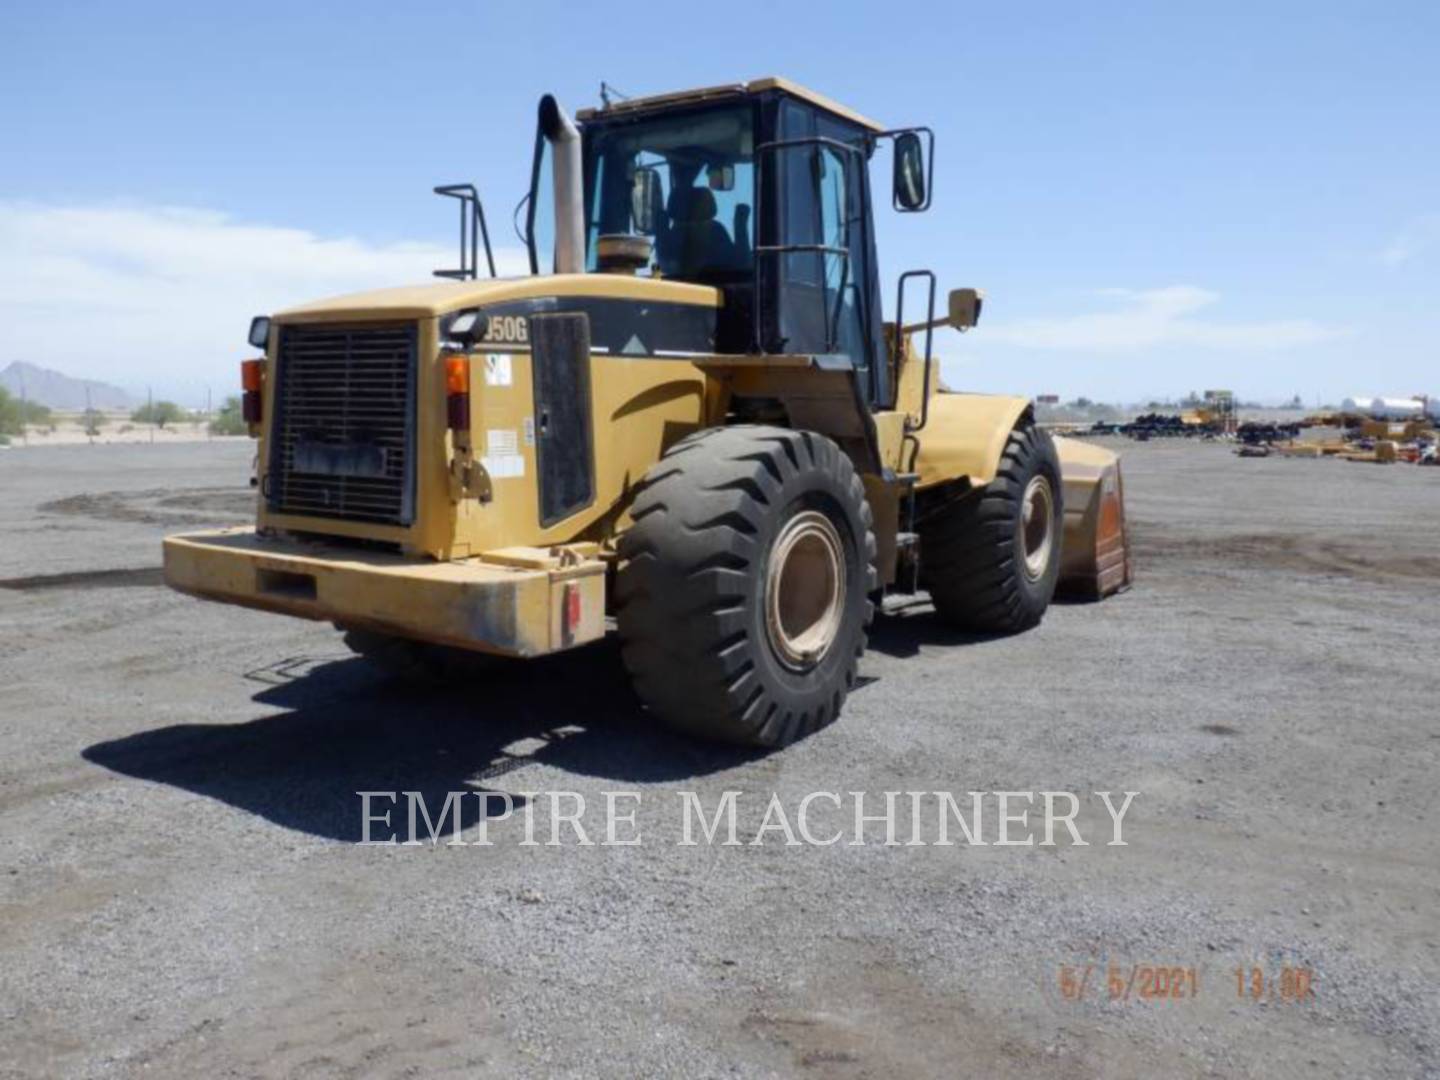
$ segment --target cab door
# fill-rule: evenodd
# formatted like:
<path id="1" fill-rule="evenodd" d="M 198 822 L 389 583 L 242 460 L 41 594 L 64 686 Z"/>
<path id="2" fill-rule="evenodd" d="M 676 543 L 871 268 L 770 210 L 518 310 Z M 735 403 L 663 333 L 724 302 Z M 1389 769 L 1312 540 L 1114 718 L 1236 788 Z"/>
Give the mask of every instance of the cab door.
<path id="1" fill-rule="evenodd" d="M 862 396 L 873 401 L 886 401 L 889 389 L 874 382 L 884 375 L 883 357 L 867 180 L 868 144 L 860 128 L 836 120 L 807 105 L 788 99 L 780 101 L 770 162 L 776 207 L 770 222 L 774 239 L 764 250 L 762 290 L 773 298 L 770 340 L 761 339 L 766 351 L 826 355 L 845 358 L 854 366 Z"/>

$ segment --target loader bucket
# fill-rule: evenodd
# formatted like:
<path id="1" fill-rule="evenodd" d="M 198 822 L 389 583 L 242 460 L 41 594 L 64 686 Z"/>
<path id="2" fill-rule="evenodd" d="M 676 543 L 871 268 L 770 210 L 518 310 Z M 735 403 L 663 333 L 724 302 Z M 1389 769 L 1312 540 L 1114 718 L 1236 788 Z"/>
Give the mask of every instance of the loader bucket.
<path id="1" fill-rule="evenodd" d="M 1055 442 L 1060 460 L 1064 502 L 1064 526 L 1061 568 L 1057 591 L 1065 595 L 1098 600 L 1130 586 L 1133 574 L 1126 521 L 1119 454 L 1081 441 L 1056 437 Z"/>

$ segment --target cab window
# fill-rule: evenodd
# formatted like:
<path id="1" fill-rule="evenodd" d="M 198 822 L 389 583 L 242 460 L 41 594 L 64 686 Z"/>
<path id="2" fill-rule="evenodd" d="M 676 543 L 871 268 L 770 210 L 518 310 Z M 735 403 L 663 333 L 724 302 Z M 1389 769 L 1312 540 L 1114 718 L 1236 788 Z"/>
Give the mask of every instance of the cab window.
<path id="1" fill-rule="evenodd" d="M 813 109 L 787 100 L 780 108 L 779 137 L 786 145 L 774 155 L 780 172 L 780 246 L 787 249 L 778 255 L 780 331 L 784 349 L 799 352 L 834 352 L 850 357 L 859 367 L 867 366 L 869 352 L 865 330 L 863 285 L 868 279 L 863 181 L 865 156 L 847 148 L 858 144 L 854 132 L 817 115 Z"/>
<path id="2" fill-rule="evenodd" d="M 596 270 L 597 237 L 609 234 L 649 235 L 655 245 L 649 273 L 668 278 L 716 284 L 747 281 L 753 273 L 755 175 L 753 153 L 752 110 L 747 106 L 727 106 L 630 122 L 586 126 L 585 135 L 585 166 L 588 267 Z M 647 186 L 658 186 L 658 196 L 651 199 L 652 220 L 638 219 L 644 201 L 636 193 Z"/>

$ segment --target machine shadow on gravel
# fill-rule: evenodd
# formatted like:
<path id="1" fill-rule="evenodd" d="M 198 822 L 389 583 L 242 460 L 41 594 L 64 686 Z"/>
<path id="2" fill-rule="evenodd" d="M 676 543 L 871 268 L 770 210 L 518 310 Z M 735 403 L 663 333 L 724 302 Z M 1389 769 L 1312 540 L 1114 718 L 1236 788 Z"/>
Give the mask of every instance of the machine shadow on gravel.
<path id="1" fill-rule="evenodd" d="M 918 654 L 922 646 L 966 646 L 1000 639 L 1013 635 L 991 632 L 975 632 L 962 630 L 950 625 L 931 608 L 926 600 L 917 600 L 912 603 L 876 616 L 869 629 L 867 650 L 899 659 L 912 657 Z"/>
<path id="2" fill-rule="evenodd" d="M 950 625 L 933 608 L 927 598 L 919 596 L 913 600 L 877 613 L 868 631 L 868 650 L 898 659 L 916 656 L 922 646 L 954 647 L 979 644 L 1013 637 L 1012 633 L 967 631 Z M 1071 594 L 1057 593 L 1050 602 L 1050 607 L 1086 606 L 1099 602 L 1094 599 Z"/>
<path id="3" fill-rule="evenodd" d="M 669 734 L 641 710 L 625 678 L 616 648 L 609 642 L 540 660 L 520 662 L 467 684 L 419 689 L 388 680 L 361 659 L 339 657 L 313 662 L 297 657 L 266 669 L 280 680 L 254 696 L 257 703 L 289 710 L 243 723 L 173 725 L 91 745 L 81 752 L 86 760 L 125 775 L 166 784 L 218 800 L 291 829 L 348 843 L 362 840 L 359 791 L 419 791 L 435 813 L 449 791 L 494 791 L 488 783 L 528 763 L 620 784 L 666 783 L 713 773 L 762 756 L 758 750 L 704 744 Z M 468 829 L 480 820 L 480 799 L 463 799 L 462 823 Z M 502 786 L 513 794 L 527 785 L 513 782 Z M 404 823 L 404 801 L 392 822 Z M 285 674 L 299 668 L 306 673 L 294 679 Z"/>

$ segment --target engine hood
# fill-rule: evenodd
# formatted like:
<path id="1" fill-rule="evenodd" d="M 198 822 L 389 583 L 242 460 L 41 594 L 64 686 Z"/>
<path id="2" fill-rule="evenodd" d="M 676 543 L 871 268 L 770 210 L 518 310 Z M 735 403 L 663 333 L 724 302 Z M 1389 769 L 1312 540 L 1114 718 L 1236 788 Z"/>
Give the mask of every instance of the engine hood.
<path id="1" fill-rule="evenodd" d="M 453 311 L 537 297 L 578 296 L 636 300 L 717 308 L 722 305 L 719 289 L 694 284 L 612 274 L 563 274 L 465 281 L 450 281 L 383 289 L 349 294 L 289 308 L 274 315 L 277 324 L 340 321 L 418 319 L 434 318 Z"/>

